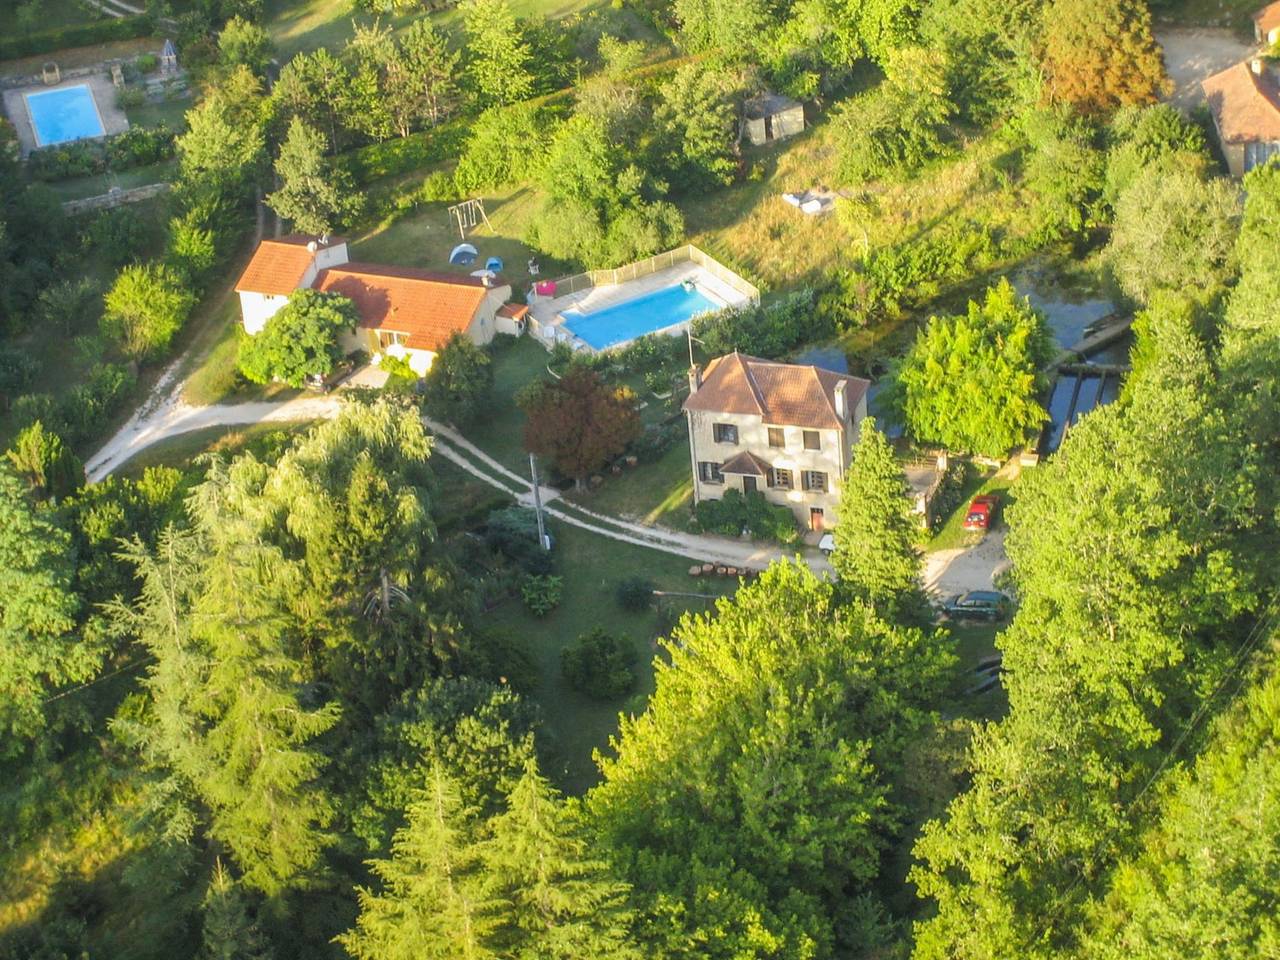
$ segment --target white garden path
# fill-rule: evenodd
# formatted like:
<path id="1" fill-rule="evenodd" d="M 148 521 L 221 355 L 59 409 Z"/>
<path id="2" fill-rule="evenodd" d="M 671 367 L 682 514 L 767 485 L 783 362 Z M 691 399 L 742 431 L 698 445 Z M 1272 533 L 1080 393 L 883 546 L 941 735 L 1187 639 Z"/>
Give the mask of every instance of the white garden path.
<path id="1" fill-rule="evenodd" d="M 86 476 L 92 483 L 102 480 L 130 458 L 158 441 L 201 428 L 328 419 L 336 415 L 341 405 L 341 392 L 322 396 L 304 396 L 287 401 L 193 406 L 182 400 L 184 383 L 178 379 L 179 363 L 175 362 L 161 377 L 146 404 L 86 463 Z M 812 549 L 803 555 L 799 551 L 710 535 L 679 532 L 607 515 L 563 500 L 556 489 L 541 486 L 540 494 L 547 514 L 560 521 L 611 539 L 671 554 L 702 563 L 761 569 L 780 558 L 799 556 L 814 572 L 829 573 L 832 569 L 826 558 Z M 1003 530 L 994 531 L 975 546 L 933 553 L 924 557 L 922 575 L 927 590 L 945 594 L 992 587 L 992 576 L 1007 564 L 1003 549 Z M 424 416 L 424 424 L 434 434 L 433 450 L 471 475 L 526 505 L 533 505 L 532 481 L 500 463 L 452 428 Z"/>

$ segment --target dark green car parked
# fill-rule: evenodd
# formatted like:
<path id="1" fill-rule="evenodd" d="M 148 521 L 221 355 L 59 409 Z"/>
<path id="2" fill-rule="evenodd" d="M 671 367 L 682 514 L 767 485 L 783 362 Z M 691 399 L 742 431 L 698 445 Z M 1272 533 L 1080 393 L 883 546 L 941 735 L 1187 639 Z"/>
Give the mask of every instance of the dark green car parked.
<path id="1" fill-rule="evenodd" d="M 1010 601 L 1006 594 L 996 591 L 983 591 L 979 590 L 953 596 L 942 604 L 942 611 L 948 618 L 959 619 L 984 620 L 991 622 L 1003 621 L 1009 615 Z"/>

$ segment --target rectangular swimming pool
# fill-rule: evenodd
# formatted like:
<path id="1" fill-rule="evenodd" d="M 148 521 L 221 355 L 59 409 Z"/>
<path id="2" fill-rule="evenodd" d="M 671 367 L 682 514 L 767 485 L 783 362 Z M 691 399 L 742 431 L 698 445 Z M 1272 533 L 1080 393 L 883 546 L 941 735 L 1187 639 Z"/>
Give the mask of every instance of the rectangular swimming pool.
<path id="1" fill-rule="evenodd" d="M 587 313 L 574 310 L 565 311 L 563 326 L 594 349 L 599 350 L 686 322 L 697 314 L 721 310 L 725 306 L 703 294 L 696 286 L 687 291 L 681 283 Z"/>
<path id="2" fill-rule="evenodd" d="M 78 85 L 48 91 L 26 94 L 25 99 L 38 145 L 42 147 L 103 135 L 104 127 L 92 93 L 87 85 Z"/>

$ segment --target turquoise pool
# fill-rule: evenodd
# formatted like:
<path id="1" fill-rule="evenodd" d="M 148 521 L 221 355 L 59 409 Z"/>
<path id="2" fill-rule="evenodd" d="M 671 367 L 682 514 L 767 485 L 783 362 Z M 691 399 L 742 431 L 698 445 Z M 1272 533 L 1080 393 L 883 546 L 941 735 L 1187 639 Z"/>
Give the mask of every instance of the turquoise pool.
<path id="1" fill-rule="evenodd" d="M 697 314 L 723 309 L 723 304 L 712 300 L 695 287 L 691 291 L 678 284 L 594 311 L 585 313 L 575 310 L 565 311 L 563 326 L 594 349 L 601 350 L 687 321 Z"/>
<path id="2" fill-rule="evenodd" d="M 42 92 L 25 94 L 25 98 L 38 145 L 42 147 L 103 135 L 104 127 L 91 91 L 86 84 Z"/>

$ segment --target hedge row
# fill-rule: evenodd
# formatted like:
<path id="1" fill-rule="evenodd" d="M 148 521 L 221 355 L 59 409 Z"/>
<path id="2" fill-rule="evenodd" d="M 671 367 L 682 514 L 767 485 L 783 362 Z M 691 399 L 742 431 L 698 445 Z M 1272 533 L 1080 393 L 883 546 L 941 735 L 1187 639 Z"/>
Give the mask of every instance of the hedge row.
<path id="1" fill-rule="evenodd" d="M 149 36 L 154 33 L 155 25 L 153 18 L 147 15 L 117 19 L 111 18 L 33 32 L 24 36 L 16 36 L 0 39 L 0 60 L 6 60 L 58 51 L 62 49 L 120 40 L 126 40 Z"/>

